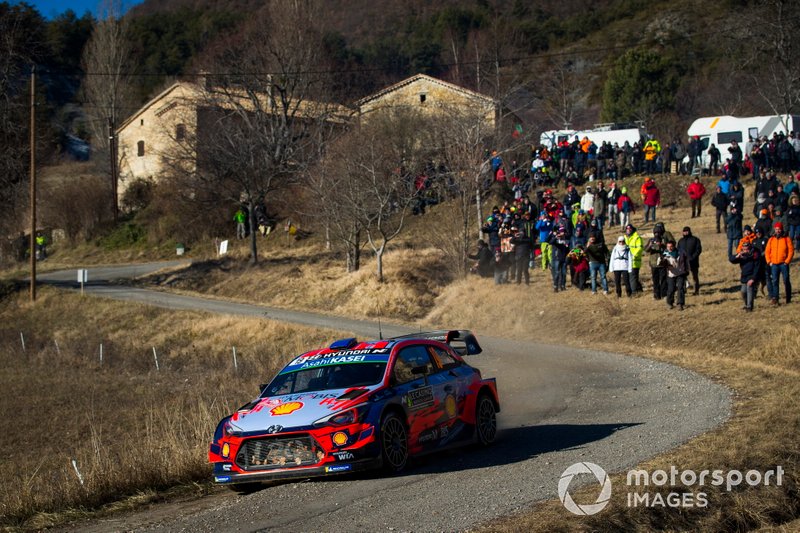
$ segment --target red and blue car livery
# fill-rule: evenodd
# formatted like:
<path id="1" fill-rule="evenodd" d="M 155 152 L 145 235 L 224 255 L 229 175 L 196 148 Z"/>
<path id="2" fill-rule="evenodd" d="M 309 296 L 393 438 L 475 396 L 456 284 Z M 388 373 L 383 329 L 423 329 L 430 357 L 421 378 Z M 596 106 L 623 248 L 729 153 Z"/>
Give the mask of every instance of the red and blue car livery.
<path id="1" fill-rule="evenodd" d="M 314 477 L 382 467 L 393 473 L 404 469 L 409 457 L 470 442 L 488 445 L 494 441 L 497 431 L 497 414 L 500 408 L 495 379 L 483 379 L 479 370 L 466 363 L 462 356 L 481 353 L 481 349 L 474 335 L 466 330 L 421 333 L 384 340 L 360 342 L 353 338 L 336 341 L 328 347 L 304 353 L 291 361 L 262 391 L 259 397 L 243 406 L 219 423 L 209 450 L 215 483 L 234 485 L 269 480 Z"/>

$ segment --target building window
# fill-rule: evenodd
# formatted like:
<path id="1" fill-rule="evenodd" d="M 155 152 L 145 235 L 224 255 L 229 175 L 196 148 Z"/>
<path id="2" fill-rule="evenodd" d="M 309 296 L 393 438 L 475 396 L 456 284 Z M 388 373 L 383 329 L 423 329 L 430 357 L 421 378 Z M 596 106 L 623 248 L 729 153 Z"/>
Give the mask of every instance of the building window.
<path id="1" fill-rule="evenodd" d="M 140 126 L 143 126 L 144 124 L 144 119 L 140 119 Z"/>
<path id="2" fill-rule="evenodd" d="M 176 127 L 176 140 L 178 141 L 182 141 L 185 139 L 186 129 L 184 124 L 177 124 Z"/>
<path id="3" fill-rule="evenodd" d="M 423 105 L 426 101 L 426 93 L 420 93 L 419 95 L 421 105 L 422 103 Z"/>
<path id="4" fill-rule="evenodd" d="M 139 140 L 137 144 L 137 154 L 140 158 L 141 157 L 145 155 L 145 143 L 143 140 Z"/>

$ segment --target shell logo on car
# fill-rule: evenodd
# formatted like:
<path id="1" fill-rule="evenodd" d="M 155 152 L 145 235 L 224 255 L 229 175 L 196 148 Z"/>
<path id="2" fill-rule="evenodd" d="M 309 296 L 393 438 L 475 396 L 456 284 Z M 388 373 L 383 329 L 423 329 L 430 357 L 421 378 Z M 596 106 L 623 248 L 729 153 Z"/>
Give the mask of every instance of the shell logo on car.
<path id="1" fill-rule="evenodd" d="M 349 439 L 348 435 L 343 432 L 338 432 L 333 435 L 332 440 L 335 445 L 339 446 L 343 446 L 348 443 Z"/>
<path id="2" fill-rule="evenodd" d="M 289 402 L 277 406 L 271 409 L 270 412 L 273 416 L 286 415 L 293 413 L 301 408 L 305 405 L 301 402 Z"/>

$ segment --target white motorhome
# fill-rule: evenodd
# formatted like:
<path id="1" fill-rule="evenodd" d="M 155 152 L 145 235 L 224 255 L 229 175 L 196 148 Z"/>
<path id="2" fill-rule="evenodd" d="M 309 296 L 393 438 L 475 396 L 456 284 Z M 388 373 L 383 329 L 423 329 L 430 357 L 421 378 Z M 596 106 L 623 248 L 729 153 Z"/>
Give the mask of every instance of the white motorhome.
<path id="1" fill-rule="evenodd" d="M 540 143 L 551 150 L 560 142 L 565 141 L 572 142 L 576 136 L 580 140 L 586 137 L 592 141 L 599 147 L 604 142 L 608 142 L 613 146 L 615 143 L 622 147 L 626 141 L 632 146 L 635 142 L 640 142 L 646 138 L 646 132 L 642 128 L 629 125 L 607 124 L 597 124 L 594 128 L 586 130 L 553 130 L 542 132 L 540 139 Z"/>
<path id="2" fill-rule="evenodd" d="M 730 156 L 729 150 L 732 141 L 736 141 L 742 151 L 743 157 L 747 154 L 747 144 L 751 138 L 772 137 L 773 133 L 787 133 L 800 130 L 800 116 L 794 115 L 773 115 L 771 116 L 739 117 L 727 116 L 707 117 L 696 119 L 688 129 L 688 137 L 698 136 L 703 146 L 702 162 L 704 167 L 708 166 L 707 148 L 713 143 L 721 153 L 721 164 Z"/>

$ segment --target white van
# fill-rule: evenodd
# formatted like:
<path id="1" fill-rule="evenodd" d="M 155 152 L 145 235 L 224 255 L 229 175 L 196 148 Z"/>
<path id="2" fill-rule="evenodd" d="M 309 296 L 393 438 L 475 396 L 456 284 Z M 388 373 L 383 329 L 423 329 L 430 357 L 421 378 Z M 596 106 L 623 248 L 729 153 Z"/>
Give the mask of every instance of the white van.
<path id="1" fill-rule="evenodd" d="M 794 115 L 774 115 L 770 116 L 742 117 L 725 116 L 709 117 L 700 118 L 694 121 L 688 130 L 688 137 L 698 136 L 703 146 L 702 162 L 703 168 L 708 168 L 709 159 L 706 151 L 710 144 L 715 144 L 720 153 L 720 167 L 730 155 L 728 151 L 732 141 L 736 141 L 741 149 L 743 159 L 747 152 L 747 144 L 751 138 L 758 138 L 764 136 L 771 138 L 774 133 L 787 133 L 800 130 L 800 116 Z"/>
<path id="2" fill-rule="evenodd" d="M 580 141 L 585 137 L 594 142 L 599 148 L 603 142 L 608 142 L 613 146 L 616 142 L 621 148 L 626 141 L 632 146 L 636 142 L 642 142 L 646 137 L 646 132 L 641 128 L 628 125 L 606 124 L 597 124 L 594 128 L 587 130 L 553 130 L 542 132 L 539 142 L 551 151 L 560 142 L 565 140 L 571 143 L 576 135 Z"/>

